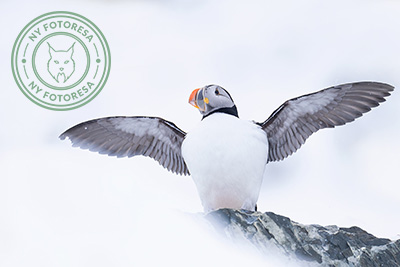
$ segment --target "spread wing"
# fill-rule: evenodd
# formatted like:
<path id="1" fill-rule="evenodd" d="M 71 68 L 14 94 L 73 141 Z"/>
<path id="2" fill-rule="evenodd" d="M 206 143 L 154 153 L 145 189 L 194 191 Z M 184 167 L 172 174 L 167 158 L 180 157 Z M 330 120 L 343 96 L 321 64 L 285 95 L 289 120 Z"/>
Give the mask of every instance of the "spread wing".
<path id="1" fill-rule="evenodd" d="M 168 170 L 178 174 L 189 175 L 188 169 L 181 154 L 181 145 L 186 134 L 173 123 L 157 117 L 106 117 L 81 123 L 69 129 L 60 135 L 60 139 L 64 140 L 67 136 L 70 139 L 74 147 L 78 147 L 102 154 L 106 154 L 110 156 L 125 157 L 132 157 L 138 155 L 148 156 L 156 160 L 161 165 Z"/>
<path id="2" fill-rule="evenodd" d="M 394 89 L 392 85 L 374 82 L 357 82 L 332 87 L 310 94 L 301 96 L 287 101 L 276 110 L 273 113 L 267 120 L 262 123 L 258 123 L 267 134 L 269 142 L 269 157 L 268 161 L 277 161 L 282 160 L 296 151 L 303 144 L 309 136 L 321 129 L 326 128 L 332 128 L 336 126 L 343 125 L 354 120 L 378 105 L 386 99 Z"/>

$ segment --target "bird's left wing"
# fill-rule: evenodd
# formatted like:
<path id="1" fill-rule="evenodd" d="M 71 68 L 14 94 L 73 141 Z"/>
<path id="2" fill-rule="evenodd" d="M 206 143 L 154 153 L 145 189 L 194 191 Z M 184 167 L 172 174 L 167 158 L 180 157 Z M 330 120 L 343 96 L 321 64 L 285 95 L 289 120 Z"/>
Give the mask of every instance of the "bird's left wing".
<path id="1" fill-rule="evenodd" d="M 109 117 L 91 120 L 79 124 L 69 129 L 60 135 L 60 139 L 64 140 L 67 136 L 70 139 L 74 147 L 78 147 L 102 154 L 119 157 L 131 157 L 137 155 L 141 155 L 151 157 L 168 170 L 178 174 L 189 175 L 188 169 L 181 154 L 181 145 L 186 134 L 173 123 L 157 117 Z"/>
<path id="2" fill-rule="evenodd" d="M 394 87 L 388 84 L 373 82 L 359 82 L 340 85 L 332 87 L 310 94 L 301 96 L 287 101 L 278 108 L 267 120 L 262 123 L 258 123 L 267 134 L 269 143 L 269 152 L 268 161 L 277 161 L 282 160 L 296 151 L 306 140 L 310 135 L 319 130 L 325 128 L 332 128 L 353 121 L 364 113 L 379 105 L 379 103 L 385 101 L 385 97 L 389 96 Z"/>

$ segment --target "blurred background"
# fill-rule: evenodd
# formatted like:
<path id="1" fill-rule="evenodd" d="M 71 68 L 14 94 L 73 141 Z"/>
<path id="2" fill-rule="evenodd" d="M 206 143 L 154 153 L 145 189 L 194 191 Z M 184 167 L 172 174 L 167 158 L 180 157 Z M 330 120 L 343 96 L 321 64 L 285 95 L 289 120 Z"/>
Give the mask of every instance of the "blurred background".
<path id="1" fill-rule="evenodd" d="M 2 31 L 0 43 L 1 102 L 0 165 L 0 266 L 213 266 L 221 263 L 236 266 L 255 262 L 277 266 L 275 260 L 263 258 L 255 252 L 217 240 L 206 226 L 195 223 L 202 207 L 191 178 L 171 174 L 149 158 L 116 159 L 70 147 L 70 142 L 58 140 L 59 133 L 82 121 L 105 116 L 130 115 L 158 116 L 171 121 L 185 131 L 190 131 L 201 119 L 200 113 L 186 102 L 193 89 L 209 84 L 218 84 L 229 90 L 237 105 L 241 118 L 262 122 L 285 100 L 338 84 L 357 81 L 380 81 L 398 87 L 400 83 L 400 2 L 391 0 L 333 1 L 306 0 L 302 1 L 194 1 L 173 0 L 169 1 L 53 0 L 21 1 L 1 0 L 0 7 Z M 358 226 L 379 237 L 400 239 L 400 182 L 399 178 L 400 94 L 395 90 L 385 103 L 351 124 L 334 129 L 323 130 L 310 137 L 300 150 L 284 161 L 268 165 L 258 204 L 259 212 L 271 211 L 304 224 L 337 225 L 343 227 Z M 111 52 L 111 71 L 107 84 L 99 95 L 88 104 L 76 110 L 59 112 L 47 110 L 35 105 L 22 94 L 12 76 L 10 59 L 13 45 L 20 31 L 34 18 L 51 11 L 71 11 L 84 16 L 96 24 L 107 38 Z"/>

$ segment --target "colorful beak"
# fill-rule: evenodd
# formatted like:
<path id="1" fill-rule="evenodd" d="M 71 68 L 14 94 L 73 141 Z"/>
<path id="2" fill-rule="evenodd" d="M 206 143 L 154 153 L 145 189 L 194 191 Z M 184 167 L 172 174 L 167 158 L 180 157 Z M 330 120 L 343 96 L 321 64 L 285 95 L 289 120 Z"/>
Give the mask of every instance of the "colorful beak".
<path id="1" fill-rule="evenodd" d="M 189 98 L 189 104 L 190 104 L 199 109 L 200 109 L 198 105 L 197 104 L 196 98 L 197 94 L 200 89 L 200 88 L 196 89 L 191 93 L 191 94 Z"/>
<path id="2" fill-rule="evenodd" d="M 203 95 L 205 94 L 205 88 L 198 88 L 200 89 L 195 89 L 191 94 L 189 98 L 189 103 L 200 110 L 202 112 L 204 112 L 206 109 L 209 102 L 209 99 Z"/>

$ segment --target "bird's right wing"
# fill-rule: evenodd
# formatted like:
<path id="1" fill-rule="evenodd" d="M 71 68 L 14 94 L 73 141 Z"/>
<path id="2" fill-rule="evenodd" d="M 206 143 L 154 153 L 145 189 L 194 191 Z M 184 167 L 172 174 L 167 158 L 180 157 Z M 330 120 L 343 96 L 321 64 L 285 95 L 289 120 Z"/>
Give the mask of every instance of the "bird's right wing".
<path id="1" fill-rule="evenodd" d="M 69 129 L 60 135 L 60 139 L 64 140 L 67 136 L 71 141 L 73 146 L 111 156 L 124 157 L 131 157 L 137 155 L 141 155 L 150 157 L 158 161 L 160 165 L 177 174 L 189 175 L 188 169 L 181 154 L 181 145 L 186 134 L 173 123 L 157 117 L 107 117 L 88 121 L 79 124 Z"/>
<path id="2" fill-rule="evenodd" d="M 267 134 L 269 142 L 269 157 L 268 161 L 277 161 L 282 160 L 296 151 L 301 145 L 305 143 L 306 139 L 315 132 L 324 128 L 332 128 L 336 126 L 343 125 L 354 120 L 378 105 L 381 102 L 385 101 L 385 97 L 389 96 L 394 87 L 390 85 L 376 82 L 359 82 L 340 85 L 332 87 L 310 94 L 301 96 L 287 101 L 278 108 L 267 120 L 262 123 L 258 123 Z"/>

